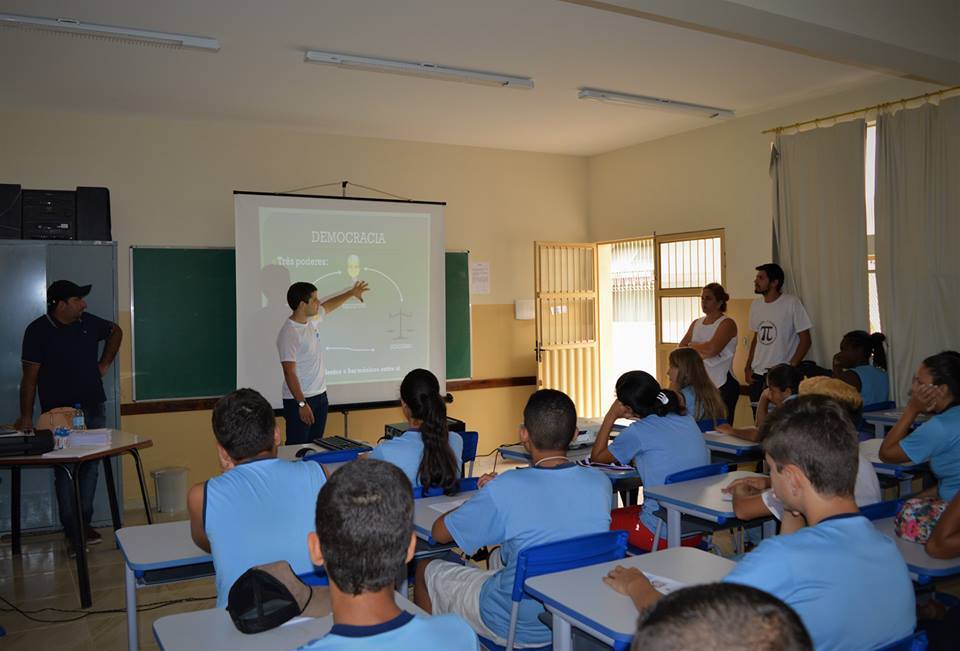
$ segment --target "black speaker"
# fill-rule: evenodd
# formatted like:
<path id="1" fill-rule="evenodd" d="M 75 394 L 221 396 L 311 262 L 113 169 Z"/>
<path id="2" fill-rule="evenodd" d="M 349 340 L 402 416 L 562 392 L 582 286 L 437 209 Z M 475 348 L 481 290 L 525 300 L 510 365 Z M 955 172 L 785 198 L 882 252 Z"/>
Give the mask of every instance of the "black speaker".
<path id="1" fill-rule="evenodd" d="M 76 187 L 76 240 L 88 240 L 111 241 L 111 221 L 109 189 L 104 187 Z"/>
<path id="2" fill-rule="evenodd" d="M 22 193 L 20 184 L 0 184 L 0 239 L 20 239 L 22 234 Z"/>

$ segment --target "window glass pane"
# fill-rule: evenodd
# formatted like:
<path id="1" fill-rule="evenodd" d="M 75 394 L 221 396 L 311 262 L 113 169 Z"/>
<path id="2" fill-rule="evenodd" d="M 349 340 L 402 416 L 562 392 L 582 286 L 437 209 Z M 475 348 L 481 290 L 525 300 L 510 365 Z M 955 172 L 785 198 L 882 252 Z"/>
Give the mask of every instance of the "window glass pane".
<path id="1" fill-rule="evenodd" d="M 700 288 L 711 282 L 720 282 L 722 262 L 720 252 L 720 237 L 713 237 L 660 243 L 660 287 L 664 289 L 685 288 Z"/>
<path id="2" fill-rule="evenodd" d="M 661 342 L 666 343 L 679 343 L 692 321 L 700 316 L 700 296 L 682 297 L 661 297 Z"/>

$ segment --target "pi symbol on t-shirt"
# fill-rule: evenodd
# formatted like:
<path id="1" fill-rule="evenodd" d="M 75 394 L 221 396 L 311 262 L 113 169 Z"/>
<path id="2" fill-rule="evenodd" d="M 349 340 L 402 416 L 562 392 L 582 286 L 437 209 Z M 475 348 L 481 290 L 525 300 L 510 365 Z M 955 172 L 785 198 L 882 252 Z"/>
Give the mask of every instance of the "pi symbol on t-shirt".
<path id="1" fill-rule="evenodd" d="M 760 323 L 757 331 L 758 335 L 758 341 L 762 344 L 769 345 L 775 342 L 777 338 L 777 327 L 772 321 L 764 321 Z"/>

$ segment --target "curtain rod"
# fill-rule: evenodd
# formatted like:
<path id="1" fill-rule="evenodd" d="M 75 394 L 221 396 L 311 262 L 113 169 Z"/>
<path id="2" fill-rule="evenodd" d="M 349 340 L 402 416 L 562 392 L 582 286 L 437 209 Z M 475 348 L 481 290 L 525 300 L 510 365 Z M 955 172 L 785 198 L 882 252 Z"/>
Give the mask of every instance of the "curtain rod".
<path id="1" fill-rule="evenodd" d="M 956 86 L 948 88 L 894 101 L 882 103 L 875 105 L 853 110 L 799 122 L 789 125 L 780 126 L 762 131 L 762 134 L 766 134 L 778 132 L 788 129 L 792 129 L 812 124 L 816 124 L 822 121 L 831 120 L 860 114 L 875 110 L 880 110 L 887 107 L 921 100 L 925 100 L 935 96 L 939 96 L 956 91 L 960 91 L 960 86 Z"/>

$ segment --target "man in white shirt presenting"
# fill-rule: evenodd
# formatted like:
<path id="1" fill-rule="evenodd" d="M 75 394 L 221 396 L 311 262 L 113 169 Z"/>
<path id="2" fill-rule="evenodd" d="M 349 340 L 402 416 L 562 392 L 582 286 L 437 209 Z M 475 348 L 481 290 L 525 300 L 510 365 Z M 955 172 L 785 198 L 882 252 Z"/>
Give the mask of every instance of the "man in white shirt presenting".
<path id="1" fill-rule="evenodd" d="M 351 289 L 326 300 L 321 304 L 317 296 L 317 287 L 310 283 L 298 282 L 291 285 L 287 293 L 287 302 L 293 312 L 283 325 L 278 336 L 277 345 L 284 376 L 283 391 L 283 408 L 286 425 L 286 445 L 301 444 L 323 436 L 329 403 L 326 395 L 325 370 L 318 326 L 325 315 L 339 307 L 352 296 L 363 302 L 362 294 L 370 289 L 365 281 L 356 281 Z"/>
<path id="2" fill-rule="evenodd" d="M 781 293 L 785 277 L 783 269 L 777 263 L 768 263 L 756 267 L 755 294 L 761 295 L 752 303 L 749 314 L 749 327 L 754 333 L 744 373 L 752 403 L 757 403 L 765 386 L 765 376 L 769 369 L 782 363 L 788 363 L 796 367 L 803 360 L 811 345 L 810 329 L 812 324 L 804 307 L 796 296 Z"/>

